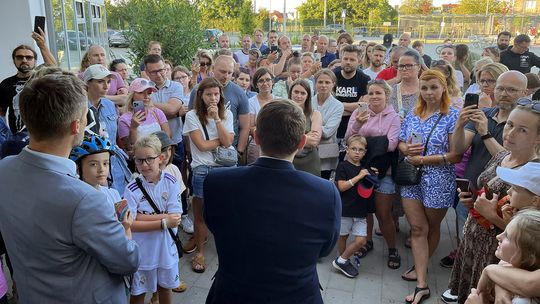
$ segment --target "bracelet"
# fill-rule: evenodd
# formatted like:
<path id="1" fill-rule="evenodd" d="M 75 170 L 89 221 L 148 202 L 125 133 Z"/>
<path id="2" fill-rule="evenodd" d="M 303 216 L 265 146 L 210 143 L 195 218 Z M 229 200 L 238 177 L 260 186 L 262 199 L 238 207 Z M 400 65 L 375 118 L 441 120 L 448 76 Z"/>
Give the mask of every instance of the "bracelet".
<path id="1" fill-rule="evenodd" d="M 168 219 L 165 218 L 161 219 L 161 226 L 162 230 L 166 230 L 167 228 L 167 220 Z"/>
<path id="2" fill-rule="evenodd" d="M 449 164 L 448 163 L 446 158 L 446 154 L 442 153 L 444 154 L 441 154 L 444 164 L 445 165 Z"/>
<path id="3" fill-rule="evenodd" d="M 354 188 L 354 184 L 350 178 L 348 181 L 352 188 L 353 186 Z"/>
<path id="4" fill-rule="evenodd" d="M 491 135 L 488 131 L 485 135 L 481 136 L 481 140 L 483 141 L 485 140 L 493 137 L 492 134 Z"/>

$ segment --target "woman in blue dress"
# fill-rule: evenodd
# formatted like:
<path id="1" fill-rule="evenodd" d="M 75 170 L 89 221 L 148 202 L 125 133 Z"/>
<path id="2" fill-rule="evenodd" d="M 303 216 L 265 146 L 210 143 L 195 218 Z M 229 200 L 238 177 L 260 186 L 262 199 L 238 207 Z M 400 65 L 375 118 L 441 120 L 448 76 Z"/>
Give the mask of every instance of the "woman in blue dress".
<path id="1" fill-rule="evenodd" d="M 406 297 L 406 302 L 418 304 L 431 295 L 427 283 L 427 267 L 429 259 L 437 247 L 440 237 L 440 224 L 446 214 L 447 209 L 452 206 L 456 191 L 455 174 L 453 164 L 460 160 L 460 156 L 450 151 L 451 134 L 453 133 L 459 112 L 451 104 L 445 77 L 440 71 L 428 70 L 423 73 L 420 78 L 420 95 L 413 110 L 408 114 L 403 122 L 399 138 L 399 149 L 407 158 L 412 165 L 422 167 L 422 177 L 419 185 L 403 186 L 401 192 L 404 210 L 411 228 L 412 249 L 414 260 L 414 266 L 405 273 L 402 278 L 409 281 L 417 281 L 417 286 L 414 293 Z M 423 151 L 427 141 L 427 150 Z M 433 127 L 433 133 L 429 135 Z"/>

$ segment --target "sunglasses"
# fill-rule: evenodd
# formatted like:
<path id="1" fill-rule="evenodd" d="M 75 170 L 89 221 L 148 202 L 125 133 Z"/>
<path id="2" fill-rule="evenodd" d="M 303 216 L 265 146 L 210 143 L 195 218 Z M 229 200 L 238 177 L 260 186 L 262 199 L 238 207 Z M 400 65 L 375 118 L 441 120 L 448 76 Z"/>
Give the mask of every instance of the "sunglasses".
<path id="1" fill-rule="evenodd" d="M 207 62 L 200 62 L 199 65 L 202 66 L 211 66 L 211 63 Z"/>
<path id="2" fill-rule="evenodd" d="M 27 59 L 25 60 L 30 61 L 34 59 L 34 56 L 29 55 L 29 56 L 20 55 L 16 55 L 15 57 L 18 61 L 19 60 Z"/>
<path id="3" fill-rule="evenodd" d="M 521 98 L 517 100 L 517 105 L 529 108 L 531 108 L 534 113 L 540 114 L 540 102 L 531 100 L 532 99 L 525 98 Z"/>
<path id="4" fill-rule="evenodd" d="M 155 87 L 156 85 L 157 84 L 152 81 L 146 79 L 142 79 L 139 81 L 140 85 L 145 86 Z"/>

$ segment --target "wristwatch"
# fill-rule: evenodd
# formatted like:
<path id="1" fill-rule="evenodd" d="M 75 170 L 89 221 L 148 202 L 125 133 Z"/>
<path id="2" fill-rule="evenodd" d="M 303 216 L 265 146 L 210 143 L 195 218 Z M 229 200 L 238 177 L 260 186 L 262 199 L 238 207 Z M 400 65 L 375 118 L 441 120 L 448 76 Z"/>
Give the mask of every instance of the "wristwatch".
<path id="1" fill-rule="evenodd" d="M 481 136 L 481 140 L 483 141 L 490 138 L 494 138 L 493 137 L 490 133 L 491 132 L 487 132 L 485 135 Z"/>

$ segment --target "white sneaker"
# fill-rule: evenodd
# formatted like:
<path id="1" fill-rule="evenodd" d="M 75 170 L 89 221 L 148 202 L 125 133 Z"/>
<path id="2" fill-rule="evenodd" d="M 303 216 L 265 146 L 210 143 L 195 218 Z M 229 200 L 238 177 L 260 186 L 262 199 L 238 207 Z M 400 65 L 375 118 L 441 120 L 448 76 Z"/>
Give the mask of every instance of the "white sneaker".
<path id="1" fill-rule="evenodd" d="M 192 234 L 194 231 L 194 227 L 193 222 L 187 214 L 181 216 L 181 226 L 184 231 L 189 234 Z"/>
<path id="2" fill-rule="evenodd" d="M 458 299 L 458 296 L 456 295 L 451 294 L 451 290 L 449 289 L 448 288 L 441 296 L 441 300 L 445 303 L 456 303 Z"/>

